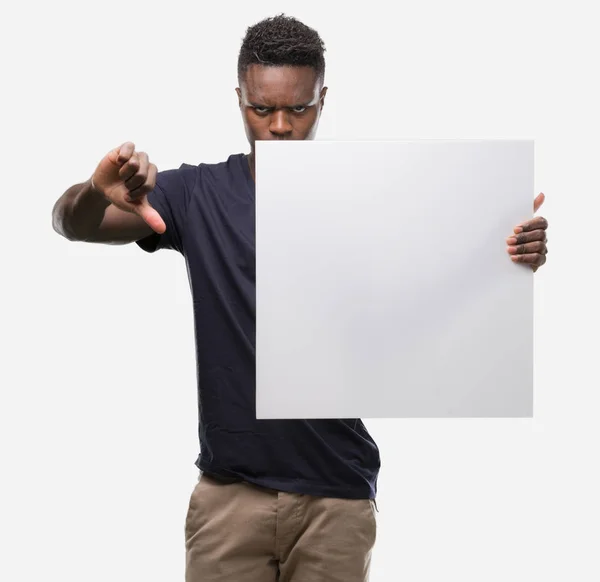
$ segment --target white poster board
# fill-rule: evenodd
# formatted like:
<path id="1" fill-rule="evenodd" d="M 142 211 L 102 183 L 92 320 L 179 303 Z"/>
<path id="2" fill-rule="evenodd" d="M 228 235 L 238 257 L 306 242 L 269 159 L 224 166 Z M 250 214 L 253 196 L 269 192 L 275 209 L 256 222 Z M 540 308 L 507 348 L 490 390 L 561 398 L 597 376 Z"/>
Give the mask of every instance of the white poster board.
<path id="1" fill-rule="evenodd" d="M 257 418 L 498 417 L 524 417 L 533 415 L 533 273 L 530 267 L 511 262 L 504 242 L 518 223 L 533 218 L 533 141 L 527 140 L 416 140 L 388 142 L 256 142 Z"/>

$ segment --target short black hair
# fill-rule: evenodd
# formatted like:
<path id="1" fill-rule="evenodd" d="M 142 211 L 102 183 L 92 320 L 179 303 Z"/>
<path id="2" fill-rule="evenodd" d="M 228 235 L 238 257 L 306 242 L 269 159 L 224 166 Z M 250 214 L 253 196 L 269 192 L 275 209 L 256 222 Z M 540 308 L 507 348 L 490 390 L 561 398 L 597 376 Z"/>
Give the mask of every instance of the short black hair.
<path id="1" fill-rule="evenodd" d="M 270 66 L 308 66 L 314 68 L 320 81 L 324 81 L 325 65 L 324 53 L 326 49 L 324 43 L 317 32 L 295 18 L 281 14 L 263 20 L 249 27 L 243 40 L 238 59 L 238 79 L 241 83 L 249 66 L 253 64 L 260 64 Z"/>

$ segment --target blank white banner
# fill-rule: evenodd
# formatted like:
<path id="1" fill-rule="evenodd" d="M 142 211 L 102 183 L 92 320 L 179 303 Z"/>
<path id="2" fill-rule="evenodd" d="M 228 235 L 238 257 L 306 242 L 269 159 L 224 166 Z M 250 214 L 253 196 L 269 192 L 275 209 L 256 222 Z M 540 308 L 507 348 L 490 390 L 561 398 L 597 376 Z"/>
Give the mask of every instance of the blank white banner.
<path id="1" fill-rule="evenodd" d="M 526 417 L 533 415 L 533 274 L 530 267 L 513 263 L 506 251 L 506 239 L 518 223 L 533 218 L 533 140 L 419 140 L 388 142 L 256 142 L 257 418 Z"/>

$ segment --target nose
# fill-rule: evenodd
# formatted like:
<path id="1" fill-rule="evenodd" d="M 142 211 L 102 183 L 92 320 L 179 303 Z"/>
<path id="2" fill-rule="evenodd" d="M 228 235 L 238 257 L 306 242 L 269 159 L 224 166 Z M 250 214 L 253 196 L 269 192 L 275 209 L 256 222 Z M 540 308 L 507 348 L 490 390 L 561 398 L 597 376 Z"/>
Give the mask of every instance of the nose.
<path id="1" fill-rule="evenodd" d="M 293 128 L 289 122 L 288 116 L 285 111 L 277 110 L 272 113 L 271 117 L 269 131 L 274 135 L 278 137 L 285 137 L 292 133 Z"/>

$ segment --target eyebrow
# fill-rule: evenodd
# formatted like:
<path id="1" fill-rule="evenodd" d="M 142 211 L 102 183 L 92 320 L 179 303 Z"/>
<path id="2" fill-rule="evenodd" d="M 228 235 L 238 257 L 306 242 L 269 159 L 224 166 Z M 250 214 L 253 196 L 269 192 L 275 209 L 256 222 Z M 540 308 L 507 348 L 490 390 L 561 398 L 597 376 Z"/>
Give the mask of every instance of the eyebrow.
<path id="1" fill-rule="evenodd" d="M 266 106 L 266 105 L 248 101 L 248 105 L 255 108 L 274 109 L 274 107 Z M 289 106 L 288 108 L 304 107 L 308 107 L 310 106 L 310 102 L 308 103 L 300 103 Z"/>

